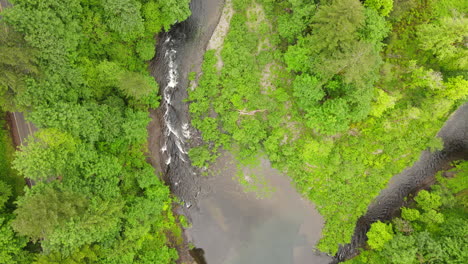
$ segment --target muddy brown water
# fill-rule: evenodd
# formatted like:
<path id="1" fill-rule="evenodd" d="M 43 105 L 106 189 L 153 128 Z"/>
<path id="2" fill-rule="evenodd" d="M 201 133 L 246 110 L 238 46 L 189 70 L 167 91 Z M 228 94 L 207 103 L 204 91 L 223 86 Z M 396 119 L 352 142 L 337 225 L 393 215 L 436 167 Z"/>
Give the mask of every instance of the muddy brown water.
<path id="1" fill-rule="evenodd" d="M 245 175 L 261 175 L 265 177 L 266 185 L 261 187 L 270 190 L 266 195 L 256 195 L 262 191 L 246 193 L 236 178 L 237 167 L 232 156 L 226 152 L 213 166 L 211 170 L 213 175 L 205 178 L 202 182 L 210 188 L 207 193 L 199 197 L 198 205 L 190 208 L 188 213 L 194 226 L 186 231 L 188 238 L 195 243 L 196 247 L 203 248 L 206 263 L 223 264 L 321 264 L 330 262 L 331 258 L 313 249 L 320 238 L 323 225 L 323 219 L 310 202 L 302 198 L 293 187 L 288 177 L 273 169 L 267 159 L 261 159 L 259 165 L 253 168 L 246 168 L 242 170 Z"/>

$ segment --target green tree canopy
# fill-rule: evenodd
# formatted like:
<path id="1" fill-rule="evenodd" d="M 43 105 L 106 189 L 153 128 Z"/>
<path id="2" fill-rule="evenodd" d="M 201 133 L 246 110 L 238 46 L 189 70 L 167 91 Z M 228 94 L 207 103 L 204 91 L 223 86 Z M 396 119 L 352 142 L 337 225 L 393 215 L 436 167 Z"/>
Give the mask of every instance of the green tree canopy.
<path id="1" fill-rule="evenodd" d="M 38 74 L 36 52 L 28 46 L 21 35 L 8 26 L 0 19 L 0 104 L 3 109 L 13 111 L 15 107 L 14 99 L 16 94 L 25 92 L 26 86 L 25 79 L 29 76 L 33 76 Z"/>
<path id="2" fill-rule="evenodd" d="M 29 237 L 33 241 L 37 241 L 42 239 L 46 239 L 53 234 L 58 227 L 66 223 L 67 221 L 78 217 L 85 212 L 88 205 L 86 198 L 79 194 L 61 190 L 52 186 L 42 186 L 42 188 L 36 188 L 36 190 L 28 192 L 25 197 L 21 197 L 18 201 L 18 207 L 14 213 L 16 216 L 12 223 L 13 229 L 21 235 Z"/>
<path id="3" fill-rule="evenodd" d="M 466 39 L 468 35 L 468 19 L 463 15 L 459 15 L 455 17 L 446 17 L 441 19 L 439 23 L 425 24 L 418 27 L 418 37 L 419 45 L 421 49 L 428 52 L 434 56 L 441 66 L 449 70 L 466 70 L 468 67 L 468 50 L 466 46 Z"/>
<path id="4" fill-rule="evenodd" d="M 394 234 L 393 230 L 391 225 L 383 223 L 379 221 L 376 221 L 378 222 L 372 224 L 370 229 L 368 233 L 367 234 L 368 240 L 368 244 L 371 248 L 379 251 L 383 249 L 385 244 L 393 238 Z"/>
<path id="5" fill-rule="evenodd" d="M 17 264 L 21 264 L 30 263 L 32 255 L 23 249 L 26 245 L 29 240 L 25 237 L 19 237 L 13 230 L 11 226 L 11 220 L 9 216 L 1 215 L 0 218 L 0 263 Z"/>
<path id="6" fill-rule="evenodd" d="M 62 176 L 65 172 L 70 164 L 70 159 L 73 155 L 76 149 L 76 144 L 78 143 L 73 137 L 68 134 L 55 129 L 44 129 L 36 133 L 34 138 L 28 138 L 28 146 L 22 146 L 22 151 L 17 152 L 17 158 L 14 160 L 13 165 L 23 176 L 35 180 L 45 180 L 56 177 Z"/>

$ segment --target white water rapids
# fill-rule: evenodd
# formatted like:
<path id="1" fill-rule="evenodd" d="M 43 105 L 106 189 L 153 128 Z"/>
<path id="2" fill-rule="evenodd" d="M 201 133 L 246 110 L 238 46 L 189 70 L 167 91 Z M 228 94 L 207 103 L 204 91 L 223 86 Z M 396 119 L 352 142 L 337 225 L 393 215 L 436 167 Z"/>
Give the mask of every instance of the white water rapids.
<path id="1" fill-rule="evenodd" d="M 169 46 L 164 56 L 168 66 L 167 79 L 167 84 L 163 91 L 163 106 L 165 110 L 164 115 L 164 121 L 166 129 L 165 132 L 166 140 L 161 150 L 161 152 L 167 155 L 166 164 L 168 166 L 171 162 L 171 154 L 167 153 L 168 149 L 168 141 L 170 137 L 176 146 L 178 151 L 178 156 L 183 162 L 187 162 L 187 155 L 188 153 L 185 146 L 186 144 L 185 140 L 190 138 L 191 133 L 190 132 L 189 123 L 184 123 L 178 127 L 175 121 L 171 120 L 171 116 L 174 116 L 172 105 L 173 101 L 173 95 L 178 84 L 179 75 L 177 69 L 177 65 L 175 61 L 177 52 L 173 47 L 173 41 L 169 35 L 164 43 Z"/>

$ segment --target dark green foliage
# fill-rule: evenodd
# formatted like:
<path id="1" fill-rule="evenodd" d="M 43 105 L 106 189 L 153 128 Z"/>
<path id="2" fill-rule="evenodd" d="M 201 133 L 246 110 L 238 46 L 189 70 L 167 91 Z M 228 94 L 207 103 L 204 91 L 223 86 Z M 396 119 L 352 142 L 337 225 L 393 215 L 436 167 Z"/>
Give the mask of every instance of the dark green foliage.
<path id="1" fill-rule="evenodd" d="M 12 143 L 7 131 L 2 128 L 0 130 L 0 189 L 0 263 L 18 264 L 31 263 L 32 255 L 24 249 L 29 240 L 25 237 L 22 237 L 15 233 L 11 225 L 11 222 L 14 217 L 11 213 L 14 208 L 13 201 L 17 196 L 22 194 L 25 183 L 24 179 L 18 176 L 16 172 L 11 167 L 11 162 L 13 158 L 14 146 L 13 148 Z"/>
<path id="2" fill-rule="evenodd" d="M 100 249 L 98 245 L 90 246 L 86 245 L 72 253 L 70 256 L 63 256 L 59 253 L 52 253 L 48 255 L 42 255 L 37 258 L 32 264 L 78 264 L 83 263 L 90 264 L 99 263 L 98 260 L 100 252 Z"/>
<path id="3" fill-rule="evenodd" d="M 15 148 L 11 137 L 9 131 L 6 130 L 6 124 L 5 120 L 0 120 L 0 182 L 2 191 L 0 191 L 2 199 L 5 203 L 8 201 L 6 197 L 15 197 L 23 194 L 23 191 L 25 184 L 24 178 L 17 174 L 17 171 L 11 168 L 11 164 L 14 158 Z"/>
<path id="4" fill-rule="evenodd" d="M 34 50 L 27 46 L 22 36 L 6 25 L 0 19 L 0 100 L 0 104 L 3 109 L 13 111 L 17 105 L 14 102 L 14 98 L 16 94 L 24 92 L 26 84 L 25 79 L 27 75 L 36 75 L 38 72 Z"/>
<path id="5" fill-rule="evenodd" d="M 6 183 L 2 181 L 0 181 L 0 210 L 4 210 L 3 209 L 5 205 L 11 197 L 12 193 L 11 187 Z"/>
<path id="6" fill-rule="evenodd" d="M 327 5 L 321 5 L 311 20 L 309 27 L 311 33 L 297 36 L 298 40 L 296 44 L 288 47 L 285 57 L 285 61 L 289 70 L 296 72 L 298 76 L 304 75 L 313 76 L 316 84 L 310 87 L 312 94 L 323 94 L 316 103 L 312 102 L 308 105 L 300 103 L 300 108 L 306 112 L 307 124 L 310 128 L 316 129 L 325 134 L 333 134 L 348 129 L 350 123 L 362 120 L 370 110 L 369 106 L 372 94 L 372 84 L 376 79 L 376 70 L 380 63 L 378 52 L 382 46 L 381 42 L 388 32 L 388 27 L 384 19 L 378 15 L 376 11 L 364 9 L 360 2 L 356 0 L 334 1 Z M 307 88 L 303 88 L 304 93 Z"/>
<path id="7" fill-rule="evenodd" d="M 294 42 L 299 35 L 304 34 L 311 22 L 311 18 L 313 17 L 316 7 L 313 1 L 296 1 L 287 1 L 290 3 L 290 7 L 286 7 L 284 10 L 288 12 L 281 12 L 278 18 L 278 32 L 279 36 L 285 39 L 289 42 Z"/>
<path id="8" fill-rule="evenodd" d="M 142 99 L 147 96 L 151 93 L 157 93 L 158 87 L 152 76 L 144 76 L 137 73 L 128 72 L 121 75 L 120 78 L 119 88 L 126 96 L 135 98 L 136 99 Z"/>
<path id="9" fill-rule="evenodd" d="M 8 24 L 8 29 L 0 38 L 0 67 L 9 68 L 0 78 L 2 107 L 28 109 L 27 117 L 40 129 L 17 154 L 14 164 L 20 175 L 34 180 L 35 185 L 18 199 L 11 224 L 16 233 L 11 230 L 11 242 L 19 253 L 27 241 L 37 241 L 36 263 L 173 263 L 178 257 L 175 248 L 170 248 L 167 236 L 180 237 L 180 231 L 171 210 L 173 201 L 167 187 L 157 178 L 152 167 L 145 162 L 148 117 L 147 108 L 158 107 L 157 84 L 147 71 L 147 61 L 155 56 L 155 34 L 190 16 L 189 1 L 161 0 L 156 1 L 120 0 L 27 1 L 17 0 L 12 7 L 2 11 L 2 22 Z M 2 186 L 2 202 L 7 199 L 7 189 Z M 21 244 L 15 244 L 17 235 L 22 235 Z M 19 254 L 6 252 L 4 258 Z M 22 258 L 17 257 L 18 263 L 30 263 L 30 260 L 21 262 Z M 8 204 L 9 209 L 15 209 L 15 205 Z"/>
<path id="10" fill-rule="evenodd" d="M 0 263 L 18 264 L 31 263 L 31 256 L 28 252 L 22 249 L 26 246 L 28 240 L 24 237 L 19 237 L 13 230 L 10 225 L 11 221 L 11 217 L 3 215 L 0 218 Z"/>
<path id="11" fill-rule="evenodd" d="M 143 36 L 144 32 L 144 28 L 143 19 L 140 13 L 141 3 L 135 0 L 102 0 L 100 3 L 103 9 L 105 15 L 105 19 L 106 23 L 111 31 L 116 32 L 122 40 L 127 41 L 131 41 Z"/>

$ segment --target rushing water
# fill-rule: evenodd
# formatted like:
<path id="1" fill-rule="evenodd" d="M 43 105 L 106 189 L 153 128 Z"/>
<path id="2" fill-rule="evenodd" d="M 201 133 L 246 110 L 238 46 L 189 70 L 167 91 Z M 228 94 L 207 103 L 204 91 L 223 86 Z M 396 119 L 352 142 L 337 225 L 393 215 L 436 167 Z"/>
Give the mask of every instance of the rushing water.
<path id="1" fill-rule="evenodd" d="M 201 190 L 200 182 L 196 172 L 192 167 L 187 154 L 190 144 L 200 138 L 190 125 L 187 102 L 183 101 L 187 98 L 187 79 L 189 71 L 197 71 L 202 61 L 205 48 L 219 18 L 223 0 L 193 0 L 190 5 L 192 13 L 191 17 L 185 21 L 176 25 L 168 32 L 159 36 L 156 59 L 151 64 L 152 73 L 156 78 L 160 86 L 162 97 L 159 115 L 161 120 L 160 125 L 164 130 L 159 140 L 160 152 L 160 162 L 163 166 L 166 181 L 170 183 L 172 192 L 184 201 L 187 207 L 193 206 Z"/>
<path id="2" fill-rule="evenodd" d="M 353 237 L 350 244 L 342 246 L 335 257 L 335 263 L 339 262 L 352 257 L 358 254 L 358 249 L 364 245 L 367 239 L 365 235 L 369 229 L 371 224 L 379 220 L 390 220 L 404 203 L 404 198 L 410 194 L 422 188 L 429 186 L 433 181 L 434 175 L 452 161 L 460 159 L 468 159 L 468 103 L 464 103 L 448 120 L 438 134 L 444 141 L 444 150 L 434 152 L 424 151 L 419 160 L 411 167 L 405 170 L 391 179 L 388 185 L 368 208 L 367 213 L 358 220 Z"/>

